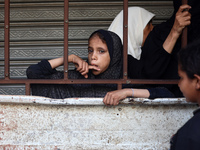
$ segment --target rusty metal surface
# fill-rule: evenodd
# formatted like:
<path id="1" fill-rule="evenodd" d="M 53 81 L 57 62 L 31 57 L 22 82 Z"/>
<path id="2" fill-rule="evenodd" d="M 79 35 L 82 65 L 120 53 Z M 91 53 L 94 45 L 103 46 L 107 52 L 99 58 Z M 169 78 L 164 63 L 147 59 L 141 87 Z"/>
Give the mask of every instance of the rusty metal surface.
<path id="1" fill-rule="evenodd" d="M 181 41 L 181 47 L 183 48 L 187 46 L 187 31 L 188 33 L 187 28 L 188 27 L 184 28 L 182 34 L 181 39 L 182 43 Z M 188 0 L 182 0 L 182 4 L 188 4 Z"/>
<path id="2" fill-rule="evenodd" d="M 10 2 L 9 0 L 5 0 L 4 5 L 5 5 L 4 16 L 5 14 L 4 19 L 4 41 L 5 39 L 4 48 L 4 61 L 5 59 L 4 67 L 5 71 L 4 69 L 4 74 L 5 80 L 8 80 L 10 77 L 10 72 L 9 67 L 10 69 L 9 63 L 10 65 L 9 58 L 9 44 L 10 38 L 9 40 L 10 31 L 9 33 L 10 25 Z"/>
<path id="3" fill-rule="evenodd" d="M 68 0 L 64 0 L 64 79 L 68 79 L 68 38 L 69 22 L 69 14 L 68 16 L 69 12 L 68 14 L 69 10 L 69 2 Z"/>
<path id="4" fill-rule="evenodd" d="M 44 84 L 78 84 L 76 83 L 85 84 L 95 84 L 95 83 L 99 84 L 103 83 L 102 84 L 106 83 L 107 84 L 177 84 L 178 82 L 178 80 L 157 80 L 139 79 L 130 79 L 126 80 L 122 79 L 111 80 L 105 79 L 100 80 L 90 79 L 70 79 L 66 80 L 62 79 L 55 80 L 41 79 L 10 79 L 8 80 L 0 79 L 0 84 L 26 84 L 24 83 L 37 84 L 41 83 Z"/>
<path id="5" fill-rule="evenodd" d="M 123 3 L 124 1 L 123 5 L 124 3 L 123 8 L 123 79 L 127 79 L 128 76 L 127 65 L 128 67 L 127 63 L 127 59 L 128 55 L 127 57 L 128 43 L 128 0 L 124 0 Z"/>

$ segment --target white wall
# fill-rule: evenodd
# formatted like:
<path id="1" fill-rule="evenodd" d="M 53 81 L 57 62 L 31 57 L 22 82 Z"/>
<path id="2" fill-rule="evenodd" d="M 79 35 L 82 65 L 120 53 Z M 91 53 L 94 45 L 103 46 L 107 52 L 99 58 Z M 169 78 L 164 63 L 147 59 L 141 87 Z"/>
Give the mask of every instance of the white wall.
<path id="1" fill-rule="evenodd" d="M 183 99 L 158 99 L 157 102 L 143 99 L 135 99 L 135 102 L 130 102 L 131 99 L 126 99 L 125 103 L 115 107 L 107 107 L 102 104 L 102 99 L 75 99 L 55 100 L 38 97 L 26 96 L 2 96 L 0 98 L 0 150 L 20 150 L 25 149 L 29 150 L 38 149 L 44 150 L 87 149 L 96 149 L 107 150 L 111 149 L 115 150 L 119 149 L 144 150 L 164 150 L 169 148 L 169 139 L 192 115 L 193 109 L 194 111 L 198 106 L 185 103 Z M 167 100 L 172 103 L 167 104 Z"/>

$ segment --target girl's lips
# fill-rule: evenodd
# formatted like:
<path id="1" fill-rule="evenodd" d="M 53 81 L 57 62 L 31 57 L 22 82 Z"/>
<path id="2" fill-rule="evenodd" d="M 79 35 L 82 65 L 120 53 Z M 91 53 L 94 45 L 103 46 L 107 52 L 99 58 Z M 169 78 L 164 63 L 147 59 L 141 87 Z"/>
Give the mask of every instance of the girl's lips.
<path id="1" fill-rule="evenodd" d="M 94 64 L 89 64 L 92 66 L 94 66 L 98 69 L 91 69 L 95 71 L 100 71 L 100 67 L 99 69 L 98 65 Z"/>
<path id="2" fill-rule="evenodd" d="M 98 65 L 92 64 L 90 65 L 93 66 L 98 67 Z"/>

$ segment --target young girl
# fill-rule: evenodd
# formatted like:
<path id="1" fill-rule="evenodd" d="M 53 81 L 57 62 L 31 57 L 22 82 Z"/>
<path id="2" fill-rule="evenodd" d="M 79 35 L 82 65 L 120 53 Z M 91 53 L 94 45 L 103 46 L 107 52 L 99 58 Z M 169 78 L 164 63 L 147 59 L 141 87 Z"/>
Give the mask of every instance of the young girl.
<path id="1" fill-rule="evenodd" d="M 89 38 L 88 43 L 88 58 L 87 63 L 79 57 L 75 55 L 68 55 L 68 62 L 73 62 L 78 70 L 69 70 L 68 75 L 68 79 L 81 79 L 85 78 L 92 79 L 119 79 L 122 74 L 122 49 L 123 49 L 120 38 L 114 33 L 109 31 L 103 30 L 98 30 L 93 32 Z M 43 96 L 53 98 L 60 98 L 58 99 L 73 97 L 102 97 L 109 91 L 116 90 L 118 86 L 114 85 L 107 85 L 103 84 L 99 85 L 93 84 L 68 84 L 70 85 L 64 84 L 57 85 L 49 84 L 46 85 L 42 84 L 35 84 L 31 85 L 32 95 Z M 57 67 L 63 64 L 63 57 L 50 60 L 43 60 L 37 64 L 30 66 L 27 70 L 27 75 L 28 79 L 64 79 L 64 73 L 55 69 Z"/>

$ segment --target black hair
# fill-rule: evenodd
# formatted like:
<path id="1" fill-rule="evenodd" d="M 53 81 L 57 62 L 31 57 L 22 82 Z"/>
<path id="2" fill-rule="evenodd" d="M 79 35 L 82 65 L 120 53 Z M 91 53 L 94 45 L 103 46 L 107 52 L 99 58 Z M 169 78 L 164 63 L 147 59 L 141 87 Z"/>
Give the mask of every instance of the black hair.
<path id="1" fill-rule="evenodd" d="M 196 74 L 200 76 L 200 40 L 198 40 L 190 44 L 185 48 L 181 49 L 179 53 L 178 52 L 178 57 L 180 68 L 182 71 L 186 72 L 187 76 L 191 79 L 195 78 L 194 77 L 194 74 Z"/>

